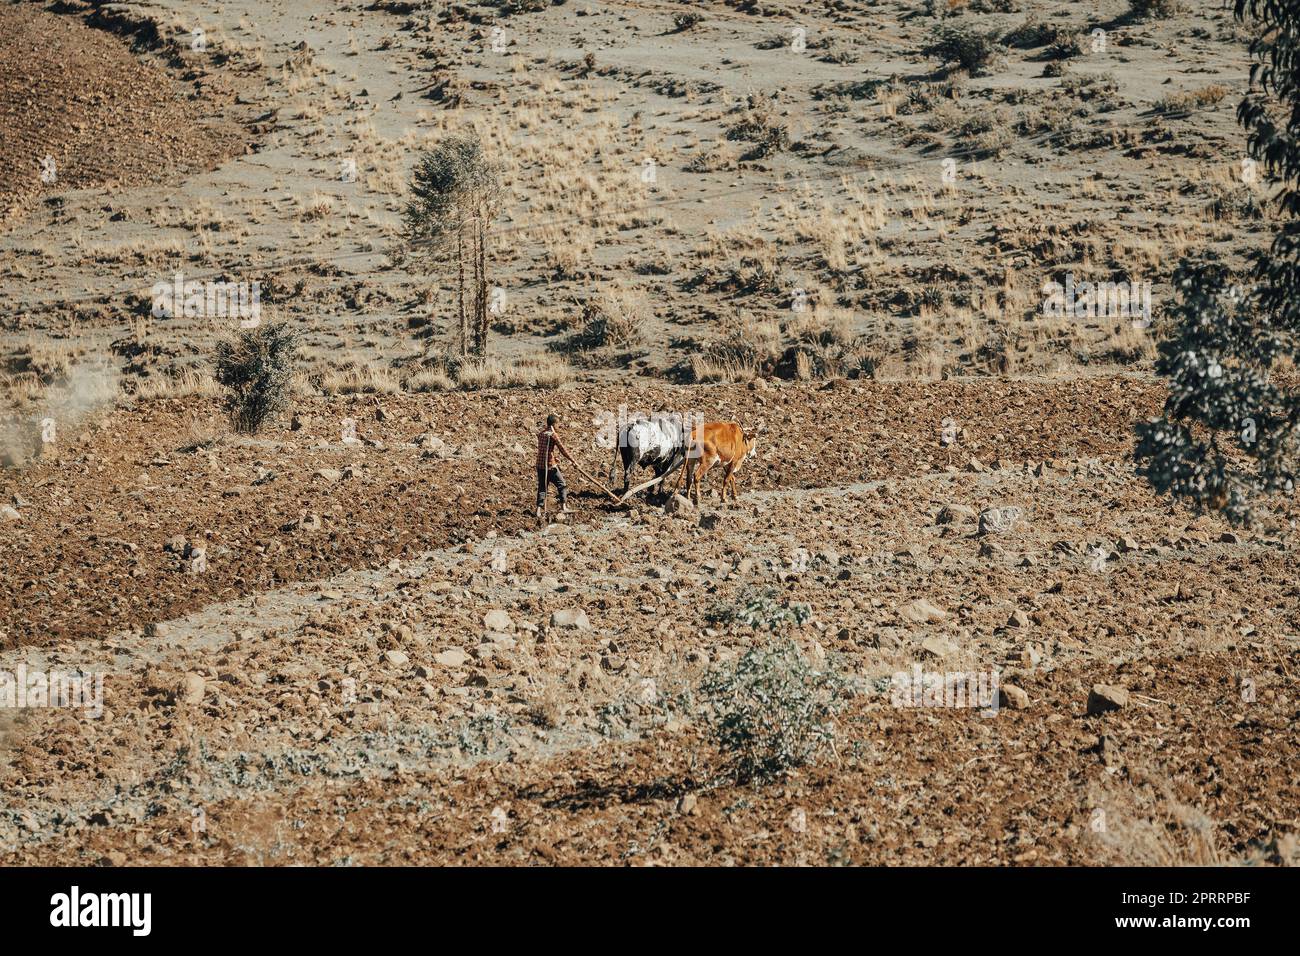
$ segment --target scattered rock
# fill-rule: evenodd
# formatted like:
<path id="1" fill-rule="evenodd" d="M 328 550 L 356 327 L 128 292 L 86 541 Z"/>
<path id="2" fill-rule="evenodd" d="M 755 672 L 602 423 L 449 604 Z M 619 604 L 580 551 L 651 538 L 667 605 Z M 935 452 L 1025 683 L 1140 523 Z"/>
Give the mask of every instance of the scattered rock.
<path id="1" fill-rule="evenodd" d="M 440 457 L 451 457 L 452 451 L 440 437 L 430 433 L 426 433 L 417 437 L 414 443 L 428 455 Z"/>
<path id="2" fill-rule="evenodd" d="M 1011 709 L 1026 709 L 1029 704 L 1029 696 L 1025 690 L 1013 684 L 1004 684 L 999 689 L 999 705 Z"/>
<path id="3" fill-rule="evenodd" d="M 589 619 L 584 610 L 580 608 L 558 609 L 551 614 L 550 623 L 552 627 L 565 627 L 586 630 L 590 629 Z"/>
<path id="4" fill-rule="evenodd" d="M 945 611 L 923 598 L 919 598 L 902 606 L 898 609 L 898 613 L 905 621 L 916 624 L 931 623 L 943 620 L 947 616 Z"/>
<path id="5" fill-rule="evenodd" d="M 1023 515 L 1023 509 L 1016 507 L 1007 507 L 1003 508 L 990 508 L 982 510 L 979 514 L 978 523 L 978 533 L 981 535 L 1006 532 L 1012 530 Z"/>
<path id="6" fill-rule="evenodd" d="M 946 656 L 951 653 L 953 649 L 950 643 L 936 634 L 925 639 L 920 645 L 920 649 L 923 654 L 937 658 L 941 658 Z"/>
<path id="7" fill-rule="evenodd" d="M 489 631 L 500 632 L 511 632 L 514 628 L 514 624 L 508 612 L 502 609 L 493 609 L 484 616 L 484 622 L 485 626 Z"/>
<path id="8" fill-rule="evenodd" d="M 178 690 L 177 697 L 180 702 L 190 705 L 201 703 L 206 690 L 206 681 L 201 675 L 192 672 L 185 675 Z"/>
<path id="9" fill-rule="evenodd" d="M 304 513 L 297 520 L 286 525 L 282 530 L 294 532 L 312 533 L 320 531 L 323 527 L 323 523 L 320 515 L 315 513 Z"/>
<path id="10" fill-rule="evenodd" d="M 666 503 L 664 507 L 664 511 L 669 514 L 694 514 L 697 510 L 695 504 L 689 499 L 679 494 L 674 494 Z"/>
<path id="11" fill-rule="evenodd" d="M 409 662 L 409 657 L 405 652 L 395 649 L 391 649 L 384 652 L 384 656 L 387 662 L 396 667 L 405 667 Z"/>
<path id="12" fill-rule="evenodd" d="M 1087 704 L 1087 715 L 1097 715 L 1112 711 L 1119 710 L 1127 706 L 1129 702 L 1129 694 L 1125 688 L 1115 685 L 1095 684 L 1091 689 Z"/>
<path id="13" fill-rule="evenodd" d="M 1024 628 L 1030 627 L 1030 619 L 1022 610 L 1017 609 L 1012 612 L 1007 622 L 1007 627 Z"/>
<path id="14" fill-rule="evenodd" d="M 940 510 L 935 519 L 936 524 L 963 523 L 976 520 L 977 514 L 973 508 L 961 504 L 949 503 Z"/>
<path id="15" fill-rule="evenodd" d="M 13 507 L 8 505 L 0 506 L 0 517 L 7 521 L 13 522 L 22 520 L 19 512 Z"/>
<path id="16" fill-rule="evenodd" d="M 452 648 L 435 655 L 434 662 L 442 666 L 451 667 L 460 667 L 465 665 L 470 660 L 469 655 L 460 649 Z"/>

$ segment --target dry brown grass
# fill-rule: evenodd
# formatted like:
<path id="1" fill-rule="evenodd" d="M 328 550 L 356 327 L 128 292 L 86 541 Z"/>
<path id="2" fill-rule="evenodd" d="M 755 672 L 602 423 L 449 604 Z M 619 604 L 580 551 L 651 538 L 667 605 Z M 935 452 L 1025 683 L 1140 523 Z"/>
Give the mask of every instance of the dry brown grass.
<path id="1" fill-rule="evenodd" d="M 1221 84 L 1211 84 L 1198 89 L 1167 95 L 1156 102 L 1155 109 L 1160 112 L 1180 113 L 1215 106 L 1222 101 L 1232 92 L 1230 88 Z"/>
<path id="2" fill-rule="evenodd" d="M 134 397 L 140 401 L 181 398 L 194 396 L 217 397 L 222 394 L 222 390 L 210 373 L 194 369 L 185 369 L 174 375 L 157 375 L 137 380 Z"/>
<path id="3" fill-rule="evenodd" d="M 1166 780 L 1146 779 L 1139 773 L 1134 783 L 1112 789 L 1094 785 L 1089 795 L 1093 808 L 1087 824 L 1091 835 L 1123 865 L 1171 867 L 1176 866 L 1218 866 L 1225 862 L 1218 848 L 1217 825 L 1206 813 L 1179 800 Z"/>
<path id="4" fill-rule="evenodd" d="M 718 336 L 704 345 L 700 352 L 692 355 L 690 361 L 694 380 L 703 383 L 748 381 L 769 371 L 782 352 L 782 338 L 780 324 L 774 319 L 759 320 L 747 313 L 738 313 L 725 322 Z"/>
<path id="5" fill-rule="evenodd" d="M 506 364 L 494 358 L 472 360 L 461 365 L 456 374 L 457 387 L 463 390 L 472 391 L 492 388 L 525 387 L 553 389 L 571 380 L 572 372 L 567 364 L 554 355 L 542 354 L 523 358 L 512 364 Z"/>
<path id="6" fill-rule="evenodd" d="M 371 394 L 396 394 L 400 389 L 400 384 L 394 373 L 388 369 L 370 362 L 360 361 L 349 361 L 341 366 L 330 370 L 317 378 L 317 386 L 324 395 Z"/>
<path id="7" fill-rule="evenodd" d="M 455 388 L 455 381 L 443 370 L 438 368 L 417 370 L 406 377 L 403 381 L 403 387 L 407 392 L 418 393 L 449 391 Z"/>

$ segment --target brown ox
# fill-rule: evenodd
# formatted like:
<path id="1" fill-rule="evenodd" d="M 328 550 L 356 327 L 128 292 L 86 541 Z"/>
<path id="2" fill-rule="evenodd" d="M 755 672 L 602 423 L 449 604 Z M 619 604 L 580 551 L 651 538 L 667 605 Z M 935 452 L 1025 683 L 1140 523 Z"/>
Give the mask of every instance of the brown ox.
<path id="1" fill-rule="evenodd" d="M 738 499 L 735 476 L 745 459 L 753 455 L 759 431 L 745 432 L 739 424 L 732 422 L 713 422 L 697 427 L 692 436 L 691 444 L 674 490 L 674 494 L 685 479 L 688 498 L 693 485 L 697 504 L 700 498 L 700 486 L 709 469 L 720 463 L 723 467 L 721 488 L 722 502 L 726 501 L 727 487 L 731 488 L 733 501 Z"/>

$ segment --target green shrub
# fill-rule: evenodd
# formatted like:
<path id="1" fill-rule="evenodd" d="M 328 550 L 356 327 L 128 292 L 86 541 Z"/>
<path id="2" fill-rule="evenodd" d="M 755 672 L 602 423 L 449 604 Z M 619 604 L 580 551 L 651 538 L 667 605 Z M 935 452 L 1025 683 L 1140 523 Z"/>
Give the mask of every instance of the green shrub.
<path id="1" fill-rule="evenodd" d="M 822 750 L 832 748 L 835 740 L 834 716 L 841 708 L 846 684 L 836 673 L 811 666 L 791 640 L 776 640 L 748 651 L 732 665 L 715 668 L 701 686 L 701 697 L 707 708 L 707 719 L 712 738 L 726 759 L 728 775 L 737 782 L 766 781 L 791 768 L 805 765 Z"/>
<path id="2" fill-rule="evenodd" d="M 298 334 L 283 323 L 272 323 L 240 331 L 236 337 L 220 341 L 216 347 L 214 360 L 216 381 L 228 390 L 226 406 L 236 431 L 254 433 L 287 408 L 291 390 L 290 385 L 297 353 Z"/>
<path id="3" fill-rule="evenodd" d="M 1181 11 L 1181 4 L 1176 0 L 1130 0 L 1130 14 L 1136 18 L 1144 19 L 1167 18 Z"/>
<path id="4" fill-rule="evenodd" d="M 1237 110 L 1238 123 L 1246 130 L 1247 155 L 1270 188 L 1278 215 L 1270 247 L 1251 253 L 1250 281 L 1240 286 L 1230 266 L 1207 253 L 1201 258 L 1184 258 L 1174 272 L 1173 284 L 1178 299 L 1169 310 L 1155 368 L 1169 390 L 1160 416 L 1136 425 L 1136 471 L 1161 495 L 1167 494 L 1199 510 L 1215 511 L 1234 523 L 1252 523 L 1259 497 L 1279 493 L 1292 498 L 1296 489 L 1300 407 L 1293 376 L 1286 372 L 1300 361 L 1300 262 L 1295 251 L 1300 247 L 1300 76 L 1294 66 L 1300 58 L 1300 0 L 1235 0 L 1234 17 L 1253 28 L 1251 84 Z"/>
<path id="5" fill-rule="evenodd" d="M 707 612 L 706 619 L 713 623 L 725 625 L 741 624 L 759 630 L 775 631 L 788 625 L 800 625 L 811 617 L 810 607 L 803 604 L 792 604 L 787 600 L 778 599 L 774 590 L 768 589 L 747 595 L 739 605 L 721 605 Z"/>
<path id="6" fill-rule="evenodd" d="M 994 59 L 1003 49 L 997 38 L 997 31 L 983 32 L 967 27 L 939 25 L 932 32 L 933 41 L 921 51 L 925 55 L 939 59 L 944 65 L 955 63 L 973 75 L 977 75 L 988 71 Z"/>

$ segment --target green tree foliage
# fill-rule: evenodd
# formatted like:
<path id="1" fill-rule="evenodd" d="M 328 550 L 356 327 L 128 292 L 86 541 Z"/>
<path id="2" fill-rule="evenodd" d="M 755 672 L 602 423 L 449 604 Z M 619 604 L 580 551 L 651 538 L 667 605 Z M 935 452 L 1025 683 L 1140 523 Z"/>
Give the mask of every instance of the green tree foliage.
<path id="1" fill-rule="evenodd" d="M 1168 493 L 1199 508 L 1219 511 L 1235 524 L 1250 521 L 1252 501 L 1262 494 L 1294 491 L 1298 431 L 1300 427 L 1300 393 L 1277 383 L 1273 372 L 1281 358 L 1300 364 L 1300 173 L 1300 0 L 1235 0 L 1238 20 L 1255 19 L 1259 29 L 1252 46 L 1251 87 L 1238 109 L 1238 120 L 1247 132 L 1247 156 L 1278 189 L 1274 198 L 1281 216 L 1270 248 L 1253 256 L 1253 288 L 1242 290 L 1229 284 L 1225 267 L 1211 261 L 1182 262 L 1173 277 L 1178 298 L 1169 339 L 1161 342 L 1155 371 L 1167 380 L 1169 392 L 1161 418 L 1137 426 L 1136 456 L 1140 472 L 1159 493 Z"/>
<path id="2" fill-rule="evenodd" d="M 457 285 L 461 354 L 486 355 L 488 324 L 487 254 L 489 229 L 501 195 L 497 168 L 486 159 L 480 141 L 471 137 L 449 137 L 418 158 L 411 180 L 412 196 L 403 213 L 404 237 L 413 256 L 427 262 L 453 253 L 457 266 Z M 467 265 L 472 275 L 466 280 Z"/>
<path id="3" fill-rule="evenodd" d="M 772 639 L 769 643 L 749 649 L 737 662 L 712 669 L 700 688 L 707 707 L 705 717 L 714 741 L 727 761 L 728 776 L 739 782 L 766 781 L 789 769 L 806 764 L 823 750 L 832 750 L 836 735 L 834 717 L 842 707 L 847 685 L 836 672 L 812 666 L 789 639 Z"/>
<path id="4" fill-rule="evenodd" d="M 297 333 L 282 323 L 272 323 L 241 331 L 235 337 L 217 342 L 214 361 L 216 381 L 227 389 L 226 407 L 236 431 L 254 433 L 287 408 L 291 392 L 291 383 L 298 346 Z"/>

